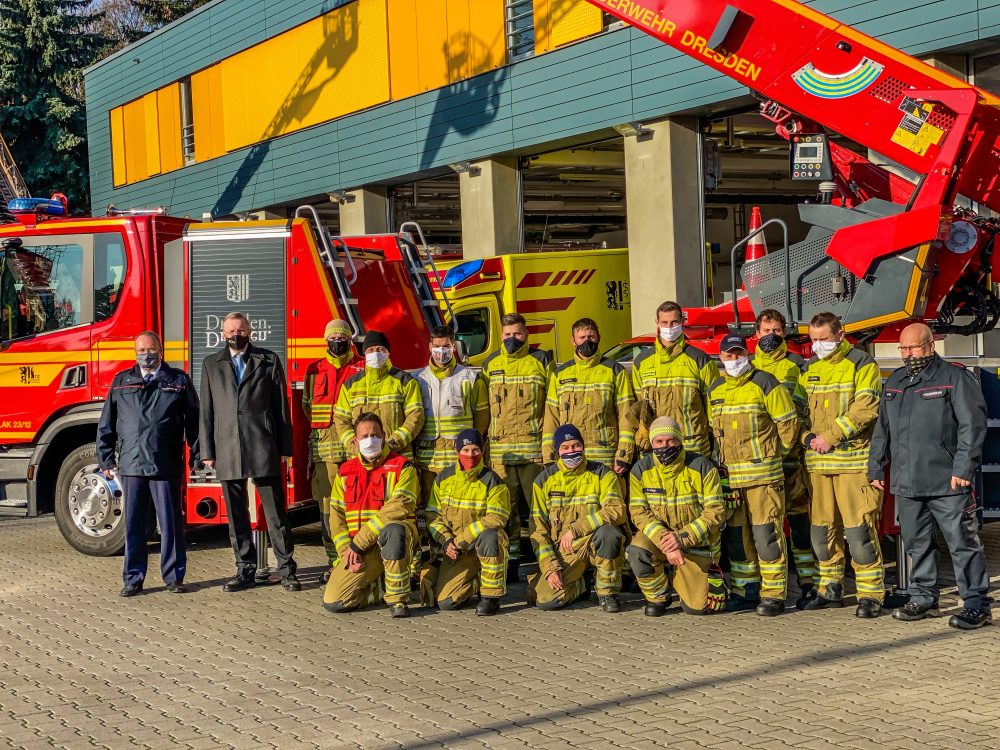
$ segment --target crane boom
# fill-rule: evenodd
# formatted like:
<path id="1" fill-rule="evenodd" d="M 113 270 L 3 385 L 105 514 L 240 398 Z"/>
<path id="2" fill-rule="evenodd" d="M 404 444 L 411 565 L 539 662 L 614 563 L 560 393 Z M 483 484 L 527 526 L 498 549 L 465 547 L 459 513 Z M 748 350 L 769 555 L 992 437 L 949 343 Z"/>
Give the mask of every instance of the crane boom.
<path id="1" fill-rule="evenodd" d="M 19 170 L 7 145 L 0 134 L 0 199 L 4 206 L 13 198 L 28 197 L 28 191 Z"/>

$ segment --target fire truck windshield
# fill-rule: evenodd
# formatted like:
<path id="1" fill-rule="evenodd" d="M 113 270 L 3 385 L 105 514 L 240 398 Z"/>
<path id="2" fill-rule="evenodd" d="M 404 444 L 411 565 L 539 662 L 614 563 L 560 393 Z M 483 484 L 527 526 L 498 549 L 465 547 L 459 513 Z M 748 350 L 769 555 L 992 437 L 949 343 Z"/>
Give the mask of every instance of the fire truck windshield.
<path id="1" fill-rule="evenodd" d="M 31 247 L 6 252 L 0 261 L 0 336 L 8 340 L 66 328 L 81 323 L 84 249 L 80 244 L 60 244 Z"/>

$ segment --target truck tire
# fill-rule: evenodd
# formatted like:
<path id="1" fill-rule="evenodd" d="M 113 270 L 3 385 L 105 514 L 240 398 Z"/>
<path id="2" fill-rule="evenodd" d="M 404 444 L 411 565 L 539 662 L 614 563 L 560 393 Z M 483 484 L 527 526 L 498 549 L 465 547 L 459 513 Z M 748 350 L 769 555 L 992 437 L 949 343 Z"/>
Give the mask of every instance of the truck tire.
<path id="1" fill-rule="evenodd" d="M 72 450 L 64 459 L 57 477 L 54 502 L 54 513 L 58 528 L 68 543 L 79 552 L 92 556 L 112 556 L 122 552 L 125 544 L 124 499 L 121 490 L 116 481 L 106 479 L 98 468 L 95 443 L 91 443 Z"/>

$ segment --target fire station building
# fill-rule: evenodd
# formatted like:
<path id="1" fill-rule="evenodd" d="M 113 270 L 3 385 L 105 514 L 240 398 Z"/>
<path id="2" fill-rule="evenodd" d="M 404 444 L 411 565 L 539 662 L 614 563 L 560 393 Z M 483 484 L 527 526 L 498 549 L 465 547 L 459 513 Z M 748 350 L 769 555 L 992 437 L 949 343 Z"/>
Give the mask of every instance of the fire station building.
<path id="1" fill-rule="evenodd" d="M 286 217 L 301 203 L 313 203 L 332 232 L 345 235 L 382 232 L 418 220 L 433 246 L 473 257 L 544 250 L 604 247 L 629 248 L 634 332 L 648 331 L 654 306 L 668 297 L 690 305 L 721 301 L 729 286 L 729 250 L 746 232 L 751 205 L 789 222 L 791 243 L 805 235 L 794 205 L 816 194 L 816 183 L 789 180 L 789 146 L 760 115 L 746 83 L 754 78 L 751 64 L 725 77 L 581 0 L 217 0 L 104 60 L 85 73 L 93 208 L 164 206 L 171 214 L 198 217 Z M 1000 90 L 1000 0 L 812 0 L 811 7 L 988 89 Z"/>

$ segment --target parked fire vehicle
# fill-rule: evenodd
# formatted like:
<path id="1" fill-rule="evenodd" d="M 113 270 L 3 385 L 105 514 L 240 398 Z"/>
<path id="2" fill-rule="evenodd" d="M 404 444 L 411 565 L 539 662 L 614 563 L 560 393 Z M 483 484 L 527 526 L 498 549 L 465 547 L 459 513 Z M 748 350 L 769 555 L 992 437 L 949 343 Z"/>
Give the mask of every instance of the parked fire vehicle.
<path id="1" fill-rule="evenodd" d="M 289 509 L 293 511 L 315 507 L 305 473 L 309 425 L 300 406 L 306 366 L 325 353 L 324 326 L 333 316 L 347 319 L 359 339 L 369 327 L 386 332 L 393 343 L 393 362 L 402 368 L 424 365 L 429 328 L 442 322 L 439 308 L 427 281 L 426 256 L 406 232 L 366 237 L 330 238 L 309 205 L 298 210 L 294 219 L 274 221 L 197 223 L 164 215 L 162 211 L 110 211 L 104 218 L 48 218 L 63 207 L 56 201 L 31 199 L 9 202 L 16 222 L 0 225 L 0 404 L 0 495 L 9 506 L 19 502 L 28 516 L 54 510 L 60 530 L 74 548 L 91 555 L 114 554 L 124 546 L 123 499 L 116 483 L 98 472 L 94 443 L 101 406 L 115 373 L 134 364 L 133 338 L 147 328 L 163 335 L 166 361 L 190 372 L 198 388 L 202 359 L 223 345 L 220 322 L 228 311 L 241 310 L 252 320 L 254 343 L 277 352 L 287 371 L 295 450 L 287 473 Z M 185 512 L 189 524 L 226 524 L 220 485 L 211 473 L 193 472 L 185 488 Z"/>

